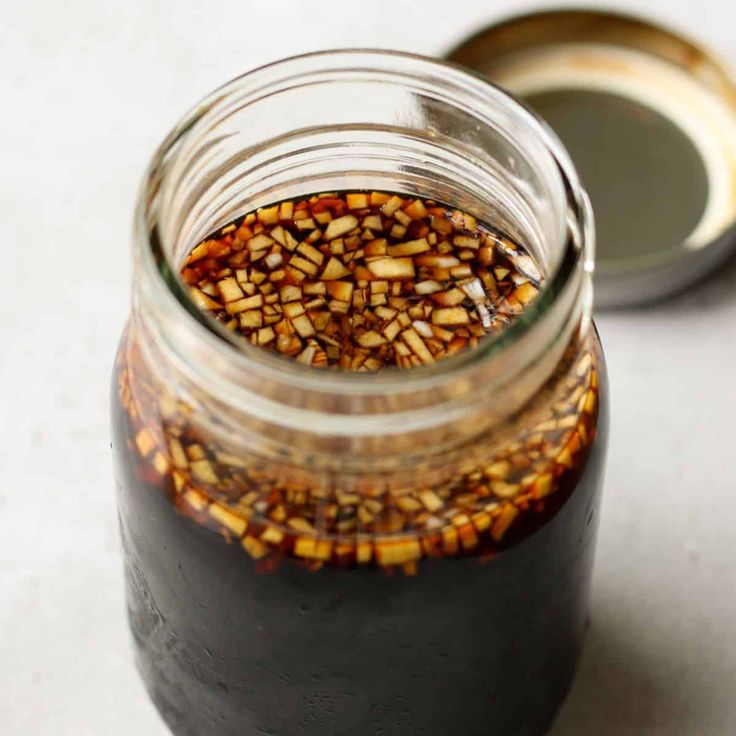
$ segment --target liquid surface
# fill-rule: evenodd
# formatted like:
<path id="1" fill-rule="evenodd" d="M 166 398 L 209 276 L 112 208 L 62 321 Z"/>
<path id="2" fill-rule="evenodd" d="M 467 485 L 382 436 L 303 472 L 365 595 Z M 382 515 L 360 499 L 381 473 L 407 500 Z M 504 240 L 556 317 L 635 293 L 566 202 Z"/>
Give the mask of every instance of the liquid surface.
<path id="1" fill-rule="evenodd" d="M 705 211 L 709 188 L 707 173 L 701 156 L 690 138 L 677 126 L 657 111 L 632 100 L 608 92 L 560 89 L 539 93 L 526 94 L 525 99 L 554 129 L 571 155 L 591 200 L 595 215 L 598 259 L 606 264 L 633 257 L 651 255 L 680 246 L 696 228 Z"/>
<path id="2" fill-rule="evenodd" d="M 542 279 L 538 266 L 521 245 L 467 213 L 427 200 L 379 192 L 351 192 L 314 195 L 305 199 L 278 203 L 238 219 L 193 248 L 181 270 L 193 300 L 199 307 L 254 344 L 311 366 L 375 371 L 385 366 L 408 368 L 431 363 L 477 345 L 481 338 L 500 332 L 537 297 Z"/>

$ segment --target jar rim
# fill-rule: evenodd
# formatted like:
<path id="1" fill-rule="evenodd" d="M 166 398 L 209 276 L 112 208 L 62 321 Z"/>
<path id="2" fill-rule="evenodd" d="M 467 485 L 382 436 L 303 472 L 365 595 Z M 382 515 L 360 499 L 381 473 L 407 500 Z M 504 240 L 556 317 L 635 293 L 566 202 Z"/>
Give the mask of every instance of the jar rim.
<path id="1" fill-rule="evenodd" d="M 236 370 L 256 371 L 266 379 L 287 381 L 291 387 L 318 393 L 326 390 L 346 396 L 371 396 L 406 389 L 407 371 L 390 369 L 368 374 L 352 371 L 331 371 L 327 383 L 322 373 L 273 353 L 248 344 L 202 313 L 193 305 L 178 272 L 178 265 L 172 263 L 154 229 L 149 227 L 152 202 L 160 192 L 165 175 L 164 164 L 201 118 L 218 105 L 226 105 L 230 95 L 248 89 L 254 94 L 267 94 L 269 85 L 291 79 L 298 82 L 300 65 L 308 64 L 307 72 L 322 68 L 393 74 L 427 74 L 434 78 L 439 77 L 459 94 L 467 95 L 474 105 L 473 112 L 480 116 L 486 104 L 488 119 L 492 119 L 492 103 L 508 108 L 528 127 L 554 161 L 570 215 L 576 221 L 578 240 L 571 237 L 568 223 L 564 253 L 534 302 L 495 338 L 481 341 L 475 349 L 464 351 L 431 365 L 414 367 L 411 371 L 411 388 L 430 390 L 451 376 L 457 377 L 502 354 L 521 339 L 554 305 L 583 259 L 583 268 L 592 271 L 592 221 L 589 204 L 568 154 L 554 132 L 527 106 L 483 77 L 454 63 L 400 51 L 377 49 L 336 49 L 293 56 L 253 69 L 223 84 L 188 112 L 157 149 L 145 174 L 136 208 L 134 237 L 136 262 L 151 293 L 163 308 L 185 320 L 196 340 L 226 357 Z"/>

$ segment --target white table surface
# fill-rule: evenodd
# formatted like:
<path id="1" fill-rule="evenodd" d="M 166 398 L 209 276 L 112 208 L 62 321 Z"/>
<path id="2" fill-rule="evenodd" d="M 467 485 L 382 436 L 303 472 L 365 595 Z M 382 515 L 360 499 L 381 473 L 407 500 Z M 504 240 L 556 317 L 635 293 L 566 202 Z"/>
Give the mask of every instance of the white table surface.
<path id="1" fill-rule="evenodd" d="M 182 112 L 210 89 L 247 68 L 293 53 L 336 46 L 382 46 L 436 54 L 515 3 L 429 0 L 377 2 L 253 0 L 225 5 L 197 2 L 103 3 L 5 2 L 0 17 L 0 240 L 2 244 L 0 344 L 0 733 L 8 735 L 162 736 L 166 733 L 134 673 L 124 615 L 122 575 L 108 438 L 108 375 L 129 299 L 131 210 L 139 178 L 153 149 Z M 554 730 L 555 736 L 660 734 L 717 736 L 736 732 L 736 268 L 735 260 L 709 284 L 656 308 L 598 317 L 612 379 L 613 415 L 610 456 L 594 586 L 591 627 L 578 680 Z M 735 58 L 736 6 L 729 2 L 624 2 L 622 6 L 661 16 Z"/>

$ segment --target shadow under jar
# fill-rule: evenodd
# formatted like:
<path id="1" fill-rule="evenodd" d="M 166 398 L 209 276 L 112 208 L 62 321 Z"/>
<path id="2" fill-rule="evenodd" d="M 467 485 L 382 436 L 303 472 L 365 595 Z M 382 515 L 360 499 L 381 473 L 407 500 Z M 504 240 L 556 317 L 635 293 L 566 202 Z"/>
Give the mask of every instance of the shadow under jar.
<path id="1" fill-rule="evenodd" d="M 400 53 L 342 50 L 290 59 L 239 77 L 204 100 L 167 138 L 147 171 L 136 213 L 133 309 L 118 352 L 112 391 L 114 455 L 130 617 L 140 671 L 155 705 L 176 735 L 542 734 L 548 728 L 571 683 L 585 628 L 607 428 L 606 377 L 598 338 L 590 319 L 592 233 L 589 206 L 563 147 L 537 119 L 500 90 L 452 66 Z M 546 280 L 539 297 L 499 335 L 433 365 L 371 374 L 316 370 L 250 345 L 193 306 L 177 273 L 191 248 L 219 227 L 261 206 L 321 191 L 388 190 L 447 203 L 499 228 L 527 247 Z M 336 533 L 334 519 L 350 521 Z"/>

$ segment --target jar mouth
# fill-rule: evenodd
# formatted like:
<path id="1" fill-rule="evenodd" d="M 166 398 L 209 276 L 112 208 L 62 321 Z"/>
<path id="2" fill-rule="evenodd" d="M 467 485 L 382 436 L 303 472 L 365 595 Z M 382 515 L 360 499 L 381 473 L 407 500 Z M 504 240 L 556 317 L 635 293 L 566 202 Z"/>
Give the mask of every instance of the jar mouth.
<path id="1" fill-rule="evenodd" d="M 227 82 L 191 110 L 167 137 L 154 156 L 144 178 L 135 215 L 135 262 L 139 270 L 141 296 L 171 324 L 176 321 L 178 336 L 187 332 L 187 344 L 196 344 L 230 364 L 229 376 L 257 373 L 263 380 L 288 384 L 293 390 L 337 394 L 347 397 L 367 397 L 405 392 L 409 382 L 414 390 L 430 391 L 445 383 L 450 375 L 454 379 L 470 378 L 475 368 L 507 353 L 553 310 L 581 265 L 585 271 L 592 272 L 592 222 L 589 204 L 567 152 L 552 130 L 525 105 L 484 78 L 456 64 L 398 51 L 361 49 L 313 52 L 265 65 Z M 379 80 L 423 77 L 435 81 L 441 78 L 447 98 L 471 112 L 479 121 L 491 124 L 500 109 L 509 113 L 537 148 L 553 161 L 556 188 L 566 211 L 562 228 L 557 232 L 559 255 L 536 300 L 497 336 L 482 339 L 476 347 L 432 364 L 405 370 L 386 368 L 373 374 L 334 369 L 326 374 L 252 345 L 200 311 L 190 300 L 167 234 L 161 228 L 157 212 L 173 198 L 171 181 L 186 178 L 176 163 L 182 144 L 192 136 L 204 136 L 216 111 L 255 103 L 279 89 L 306 83 L 321 68 L 361 76 L 372 75 Z M 280 142 L 278 136 L 262 141 L 261 152 Z M 217 382 L 225 377 L 210 373 L 206 380 Z M 237 393 L 237 385 L 228 385 L 228 391 Z M 199 160 L 206 160 L 206 149 Z"/>

